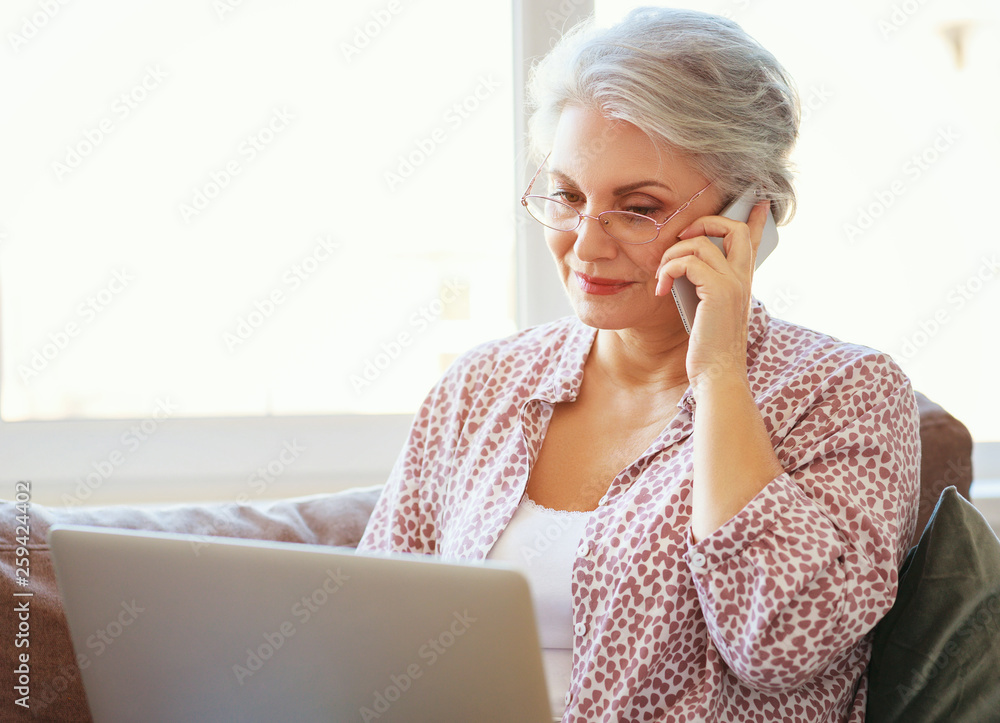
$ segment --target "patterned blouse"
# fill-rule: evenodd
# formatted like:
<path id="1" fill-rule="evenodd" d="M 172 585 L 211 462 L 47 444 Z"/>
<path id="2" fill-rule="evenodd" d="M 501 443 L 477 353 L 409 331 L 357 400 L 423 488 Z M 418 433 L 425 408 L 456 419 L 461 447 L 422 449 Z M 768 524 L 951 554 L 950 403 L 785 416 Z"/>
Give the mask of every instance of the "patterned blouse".
<path id="1" fill-rule="evenodd" d="M 887 355 L 776 319 L 754 298 L 750 317 L 747 354 L 749 383 L 784 472 L 769 482 L 744 508 L 718 530 L 695 543 L 690 536 L 694 401 L 689 387 L 675 415 L 650 447 L 612 480 L 586 528 L 572 572 L 574 640 L 571 682 L 563 721 L 702 721 L 863 722 L 872 629 L 895 601 L 898 571 L 914 529 L 918 505 L 920 452 L 918 414 L 910 381 Z M 474 348 L 456 361 L 423 402 L 358 548 L 362 550 L 405 551 L 483 561 L 518 506 L 556 404 L 576 399 L 596 330 L 570 317 Z"/>

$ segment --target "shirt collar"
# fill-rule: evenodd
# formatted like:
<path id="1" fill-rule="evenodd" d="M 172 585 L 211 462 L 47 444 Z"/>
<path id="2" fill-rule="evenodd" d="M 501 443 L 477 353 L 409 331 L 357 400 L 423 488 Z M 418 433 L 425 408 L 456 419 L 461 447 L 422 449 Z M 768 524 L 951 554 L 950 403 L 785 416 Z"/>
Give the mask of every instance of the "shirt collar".
<path id="1" fill-rule="evenodd" d="M 567 317 L 568 328 L 553 362 L 542 376 L 542 380 L 532 398 L 552 403 L 575 401 L 578 396 L 583 376 L 583 370 L 596 336 L 597 329 L 585 325 L 576 317 Z"/>

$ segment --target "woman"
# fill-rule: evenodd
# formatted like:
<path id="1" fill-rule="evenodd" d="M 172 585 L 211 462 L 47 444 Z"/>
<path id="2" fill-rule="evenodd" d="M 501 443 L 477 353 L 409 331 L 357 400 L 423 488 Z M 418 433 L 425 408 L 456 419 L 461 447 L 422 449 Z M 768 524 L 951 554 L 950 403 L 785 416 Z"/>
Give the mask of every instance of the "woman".
<path id="1" fill-rule="evenodd" d="M 523 566 L 531 582 L 554 707 L 565 721 L 863 721 L 871 629 L 893 604 L 899 566 L 913 530 L 918 492 L 918 419 L 910 381 L 886 355 L 772 318 L 750 294 L 754 263 L 769 205 L 785 221 L 795 206 L 787 160 L 797 134 L 798 108 L 785 72 L 774 58 L 728 19 L 688 11 L 642 8 L 611 29 L 580 28 L 562 40 L 534 72 L 532 140 L 545 162 L 527 194 L 549 197 L 528 207 L 540 222 L 576 315 L 481 346 L 457 360 L 422 405 L 359 549 L 410 551 L 458 558 L 510 560 Z M 700 301 L 689 336 L 669 290 L 682 275 L 695 285 Z M 749 187 L 763 197 L 745 224 L 715 215 Z M 723 253 L 707 237 L 724 237 Z M 650 216 L 609 216 L 607 210 Z"/>

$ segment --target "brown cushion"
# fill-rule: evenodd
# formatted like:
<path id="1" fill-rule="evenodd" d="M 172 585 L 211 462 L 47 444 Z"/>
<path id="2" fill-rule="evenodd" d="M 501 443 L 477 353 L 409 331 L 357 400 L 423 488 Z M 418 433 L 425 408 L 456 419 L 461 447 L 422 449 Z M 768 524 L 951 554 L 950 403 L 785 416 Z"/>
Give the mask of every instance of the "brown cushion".
<path id="1" fill-rule="evenodd" d="M 51 525 L 58 523 L 189 533 L 193 534 L 356 547 L 380 492 L 379 486 L 330 494 L 243 505 L 228 503 L 156 507 L 59 508 L 36 505 L 30 506 L 30 533 L 27 547 L 30 566 L 29 586 L 20 588 L 15 581 L 16 551 L 17 508 L 13 502 L 0 502 L 0 601 L 0 628 L 4 637 L 0 662 L 0 719 L 7 721 L 91 721 L 56 584 L 46 536 Z M 18 654 L 28 652 L 30 710 L 16 705 Z M 28 647 L 15 647 L 14 638 L 20 622 L 13 606 L 26 599 L 29 603 Z M 14 597 L 14 592 L 33 592 L 33 597 Z"/>
<path id="2" fill-rule="evenodd" d="M 944 489 L 954 485 L 960 494 L 968 500 L 973 477 L 972 468 L 972 437 L 965 425 L 918 391 L 916 395 L 920 419 L 921 459 L 920 477 L 921 493 L 917 523 L 911 545 L 916 545 Z"/>

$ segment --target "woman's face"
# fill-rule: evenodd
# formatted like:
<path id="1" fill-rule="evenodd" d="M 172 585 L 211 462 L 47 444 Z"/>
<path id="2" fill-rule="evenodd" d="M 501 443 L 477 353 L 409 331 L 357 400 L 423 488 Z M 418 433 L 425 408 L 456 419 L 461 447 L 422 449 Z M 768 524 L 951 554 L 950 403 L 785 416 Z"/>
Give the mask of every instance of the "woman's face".
<path id="1" fill-rule="evenodd" d="M 656 145 L 633 124 L 611 120 L 594 111 L 568 105 L 558 123 L 551 155 L 532 192 L 556 197 L 569 203 L 581 213 L 595 216 L 607 210 L 625 210 L 649 215 L 660 223 L 709 183 L 684 157 Z M 622 244 L 607 234 L 602 224 L 586 217 L 576 231 L 566 232 L 546 228 L 546 240 L 577 316 L 587 325 L 603 329 L 683 327 L 671 294 L 658 298 L 654 293 L 657 281 L 655 274 L 664 251 L 678 240 L 678 234 L 700 216 L 716 214 L 723 204 L 715 187 L 710 185 L 691 205 L 662 227 L 655 241 L 641 245 Z"/>

